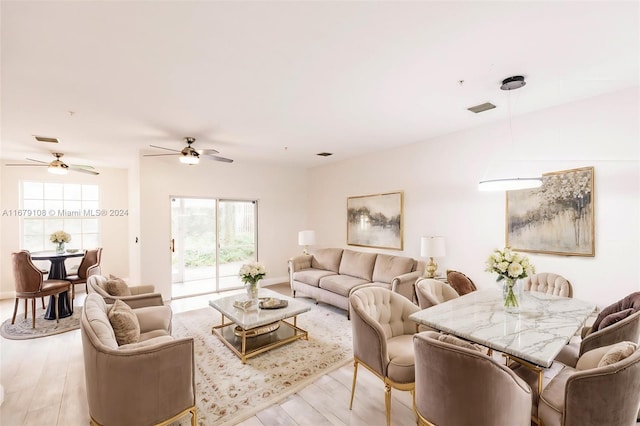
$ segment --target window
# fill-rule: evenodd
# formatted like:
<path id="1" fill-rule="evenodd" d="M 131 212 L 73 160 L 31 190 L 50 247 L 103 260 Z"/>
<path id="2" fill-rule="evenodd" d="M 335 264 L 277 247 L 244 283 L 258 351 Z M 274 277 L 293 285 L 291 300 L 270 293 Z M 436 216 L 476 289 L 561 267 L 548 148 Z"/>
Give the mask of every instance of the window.
<path id="1" fill-rule="evenodd" d="M 64 230 L 72 236 L 68 246 L 82 250 L 100 246 L 99 219 L 95 213 L 99 211 L 99 185 L 94 185 L 23 181 L 22 186 L 22 248 L 31 251 L 53 250 L 53 244 L 49 239 L 51 234 L 58 230 Z"/>

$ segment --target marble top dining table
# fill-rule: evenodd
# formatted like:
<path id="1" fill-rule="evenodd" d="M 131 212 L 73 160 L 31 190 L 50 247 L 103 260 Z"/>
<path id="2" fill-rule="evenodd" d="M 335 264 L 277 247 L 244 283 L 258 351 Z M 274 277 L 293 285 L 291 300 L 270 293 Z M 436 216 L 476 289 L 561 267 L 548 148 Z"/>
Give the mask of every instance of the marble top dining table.
<path id="1" fill-rule="evenodd" d="M 550 295 L 544 293 L 525 291 L 520 301 L 520 313 L 508 313 L 503 309 L 502 291 L 497 289 L 482 289 L 417 312 L 408 317 L 413 321 L 476 343 L 529 362 L 538 366 L 548 368 L 563 347 L 584 324 L 586 320 L 594 311 L 594 304 L 576 299 Z"/>

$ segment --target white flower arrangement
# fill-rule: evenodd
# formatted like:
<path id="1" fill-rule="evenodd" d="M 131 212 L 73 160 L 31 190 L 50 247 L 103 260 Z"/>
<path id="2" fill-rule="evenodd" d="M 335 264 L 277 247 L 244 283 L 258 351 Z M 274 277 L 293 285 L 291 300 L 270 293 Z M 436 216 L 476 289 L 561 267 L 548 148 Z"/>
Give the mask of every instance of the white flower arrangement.
<path id="1" fill-rule="evenodd" d="M 256 284 L 258 281 L 266 276 L 266 271 L 263 265 L 254 261 L 253 263 L 247 264 L 242 265 L 239 271 L 239 276 L 244 284 Z"/>
<path id="2" fill-rule="evenodd" d="M 51 242 L 56 243 L 67 243 L 71 241 L 71 237 L 70 234 L 62 230 L 60 230 L 51 234 L 50 239 Z"/>
<path id="3" fill-rule="evenodd" d="M 497 273 L 498 277 L 496 281 L 500 281 L 504 279 L 511 281 L 524 278 L 535 273 L 535 268 L 529 261 L 528 257 L 520 253 L 513 251 L 508 247 L 507 247 L 502 250 L 496 249 L 492 252 L 486 262 L 486 272 Z"/>

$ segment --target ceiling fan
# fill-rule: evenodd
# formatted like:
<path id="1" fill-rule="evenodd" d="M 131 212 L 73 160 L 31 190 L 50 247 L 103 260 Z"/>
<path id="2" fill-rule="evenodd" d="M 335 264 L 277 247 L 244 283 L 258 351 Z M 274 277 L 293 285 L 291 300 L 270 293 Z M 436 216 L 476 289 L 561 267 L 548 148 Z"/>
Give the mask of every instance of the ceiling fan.
<path id="1" fill-rule="evenodd" d="M 68 165 L 59 159 L 65 154 L 54 152 L 51 154 L 56 158 L 51 162 L 47 162 L 29 158 L 25 159 L 38 163 L 38 164 L 25 163 L 23 164 L 5 164 L 8 166 L 31 166 L 48 167 L 48 173 L 63 175 L 67 174 L 69 170 L 95 175 L 99 175 L 99 173 L 92 170 L 94 167 L 86 165 Z"/>
<path id="2" fill-rule="evenodd" d="M 150 145 L 151 147 L 174 152 L 170 154 L 147 154 L 143 156 L 156 156 L 179 155 L 181 163 L 192 165 L 198 164 L 201 156 L 207 159 L 229 163 L 233 163 L 233 160 L 215 155 L 219 153 L 216 149 L 209 149 L 195 150 L 192 146 L 196 139 L 192 137 L 185 137 L 184 139 L 188 145 L 181 150 L 177 150 L 154 145 Z"/>

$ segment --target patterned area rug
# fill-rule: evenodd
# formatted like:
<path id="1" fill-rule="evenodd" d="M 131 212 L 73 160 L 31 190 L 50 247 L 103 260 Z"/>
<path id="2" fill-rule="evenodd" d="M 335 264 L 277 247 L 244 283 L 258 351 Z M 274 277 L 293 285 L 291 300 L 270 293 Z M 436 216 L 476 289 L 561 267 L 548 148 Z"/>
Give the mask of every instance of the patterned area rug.
<path id="1" fill-rule="evenodd" d="M 352 361 L 352 329 L 345 312 L 325 305 L 316 305 L 311 300 L 298 298 L 310 304 L 312 310 L 298 316 L 297 325 L 309 332 L 309 340 L 299 340 L 248 359 L 245 365 L 210 331 L 212 326 L 220 323 L 220 314 L 211 307 L 175 314 L 173 320 L 173 335 L 177 337 L 193 336 L 195 341 L 195 352 L 198 423 L 202 425 L 232 425 L 242 421 L 303 388 L 321 376 Z M 177 425 L 189 425 L 188 416 Z"/>
<path id="2" fill-rule="evenodd" d="M 36 313 L 36 323 L 35 330 L 32 326 L 31 307 L 25 320 L 23 306 L 21 302 L 16 317 L 15 324 L 11 325 L 11 317 L 4 321 L 0 327 L 0 334 L 5 338 L 15 340 L 20 340 L 38 338 L 75 330 L 80 328 L 80 316 L 83 308 L 76 306 L 72 316 L 60 319 L 58 324 L 55 320 L 45 320 L 44 315 L 46 310 L 41 308 L 37 308 Z"/>

